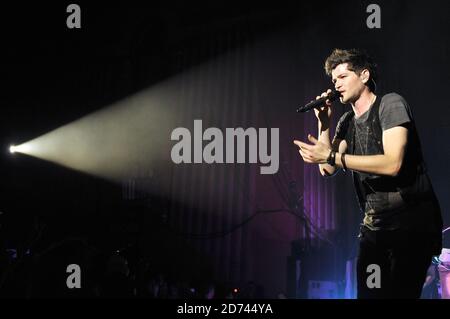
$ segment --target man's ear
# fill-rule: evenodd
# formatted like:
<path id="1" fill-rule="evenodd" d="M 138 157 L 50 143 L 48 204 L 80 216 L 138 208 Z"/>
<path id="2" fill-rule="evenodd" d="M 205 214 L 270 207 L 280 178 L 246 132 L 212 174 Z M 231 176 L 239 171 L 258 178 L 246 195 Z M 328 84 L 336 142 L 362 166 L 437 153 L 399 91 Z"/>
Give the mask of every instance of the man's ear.
<path id="1" fill-rule="evenodd" d="M 366 85 L 370 78 L 370 71 L 367 69 L 365 69 L 361 71 L 360 77 L 363 83 Z"/>

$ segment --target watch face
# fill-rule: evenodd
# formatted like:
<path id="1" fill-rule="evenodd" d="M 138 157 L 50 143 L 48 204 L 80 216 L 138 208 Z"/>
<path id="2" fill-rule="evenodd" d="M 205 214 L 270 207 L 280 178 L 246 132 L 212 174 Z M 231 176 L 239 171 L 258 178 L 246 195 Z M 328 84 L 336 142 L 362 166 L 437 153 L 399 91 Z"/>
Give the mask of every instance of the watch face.
<path id="1" fill-rule="evenodd" d="M 335 164 L 335 153 L 336 155 L 335 151 L 331 151 L 330 154 L 327 159 L 327 164 L 334 166 Z"/>

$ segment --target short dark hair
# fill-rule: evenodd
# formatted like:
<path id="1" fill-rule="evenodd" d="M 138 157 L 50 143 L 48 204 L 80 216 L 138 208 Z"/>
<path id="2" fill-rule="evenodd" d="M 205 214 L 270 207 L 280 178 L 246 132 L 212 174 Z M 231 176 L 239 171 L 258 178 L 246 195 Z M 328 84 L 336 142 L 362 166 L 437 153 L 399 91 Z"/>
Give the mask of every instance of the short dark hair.
<path id="1" fill-rule="evenodd" d="M 344 63 L 348 63 L 348 69 L 358 74 L 358 75 L 365 69 L 369 70 L 370 74 L 370 78 L 367 85 L 372 92 L 376 92 L 377 70 L 377 65 L 373 60 L 365 51 L 358 49 L 334 49 L 330 56 L 326 59 L 324 67 L 327 75 L 331 76 L 331 71 L 335 68 L 340 64 Z"/>

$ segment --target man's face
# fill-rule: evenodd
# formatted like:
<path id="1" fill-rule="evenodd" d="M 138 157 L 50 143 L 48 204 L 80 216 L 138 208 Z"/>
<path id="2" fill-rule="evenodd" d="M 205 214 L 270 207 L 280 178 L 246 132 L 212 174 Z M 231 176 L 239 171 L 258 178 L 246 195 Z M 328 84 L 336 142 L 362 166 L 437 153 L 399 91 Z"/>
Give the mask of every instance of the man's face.
<path id="1" fill-rule="evenodd" d="M 340 101 L 344 104 L 355 102 L 358 99 L 365 88 L 366 87 L 362 80 L 362 73 L 359 75 L 353 71 L 348 70 L 348 63 L 342 63 L 335 67 L 332 71 L 332 80 L 334 84 L 336 90 L 341 93 Z"/>

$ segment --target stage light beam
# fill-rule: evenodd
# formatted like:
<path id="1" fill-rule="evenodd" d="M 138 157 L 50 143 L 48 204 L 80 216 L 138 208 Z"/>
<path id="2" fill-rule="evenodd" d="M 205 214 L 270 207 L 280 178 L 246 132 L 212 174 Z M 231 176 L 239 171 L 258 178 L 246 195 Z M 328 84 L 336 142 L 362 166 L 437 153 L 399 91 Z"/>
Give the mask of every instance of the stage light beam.
<path id="1" fill-rule="evenodd" d="M 34 149 L 30 143 L 22 143 L 24 144 L 16 145 L 10 145 L 9 150 L 10 153 L 12 154 L 16 153 L 29 154 L 37 147 L 34 147 Z"/>

